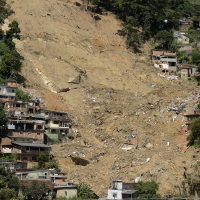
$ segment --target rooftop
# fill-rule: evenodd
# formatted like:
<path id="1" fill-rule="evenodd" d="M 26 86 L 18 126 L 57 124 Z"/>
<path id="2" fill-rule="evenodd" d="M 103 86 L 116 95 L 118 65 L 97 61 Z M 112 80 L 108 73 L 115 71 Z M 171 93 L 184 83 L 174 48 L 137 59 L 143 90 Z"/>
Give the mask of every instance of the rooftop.
<path id="1" fill-rule="evenodd" d="M 176 56 L 176 53 L 168 51 L 162 50 L 153 50 L 152 52 L 152 56 L 157 56 L 155 57 L 164 56 Z"/>
<path id="2" fill-rule="evenodd" d="M 19 145 L 17 146 L 31 147 L 39 147 L 46 148 L 50 148 L 50 146 L 45 144 L 30 143 L 20 142 L 18 142 L 12 141 L 12 144 Z"/>

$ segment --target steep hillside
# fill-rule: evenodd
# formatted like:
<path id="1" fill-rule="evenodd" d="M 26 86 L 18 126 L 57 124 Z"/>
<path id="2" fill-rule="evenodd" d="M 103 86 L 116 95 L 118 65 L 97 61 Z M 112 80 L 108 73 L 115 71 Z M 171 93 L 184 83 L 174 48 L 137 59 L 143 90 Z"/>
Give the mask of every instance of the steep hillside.
<path id="1" fill-rule="evenodd" d="M 58 109 L 70 111 L 74 119 L 74 126 L 78 131 L 76 140 L 53 146 L 54 157 L 59 160 L 61 168 L 67 173 L 68 180 L 76 182 L 84 181 L 90 184 L 98 195 L 105 195 L 107 187 L 112 179 L 119 178 L 126 180 L 132 180 L 141 175 L 143 180 L 153 178 L 159 182 L 161 194 L 179 192 L 178 186 L 183 179 L 184 167 L 188 168 L 196 161 L 195 150 L 191 148 L 186 149 L 186 134 L 180 131 L 184 123 L 182 114 L 177 115 L 172 112 L 168 112 L 167 108 L 171 103 L 185 101 L 189 108 L 195 100 L 196 86 L 195 82 L 175 80 L 171 81 L 159 76 L 157 71 L 153 68 L 149 58 L 149 48 L 146 44 L 142 55 L 134 55 L 126 47 L 124 39 L 116 34 L 121 27 L 121 23 L 111 14 L 101 16 L 101 20 L 97 22 L 90 14 L 75 5 L 73 0 L 7 0 L 16 14 L 10 17 L 19 22 L 22 33 L 22 42 L 16 41 L 18 49 L 25 59 L 22 73 L 26 80 L 25 88 L 34 94 L 42 97 L 46 106 L 52 109 Z M 78 76 L 82 77 L 79 84 L 68 83 L 68 80 Z M 133 146 L 128 146 L 126 143 L 129 135 L 134 135 Z M 68 92 L 57 93 L 62 88 L 70 88 Z M 74 158 L 80 158 L 78 166 Z M 85 166 L 80 160 L 87 161 Z"/>

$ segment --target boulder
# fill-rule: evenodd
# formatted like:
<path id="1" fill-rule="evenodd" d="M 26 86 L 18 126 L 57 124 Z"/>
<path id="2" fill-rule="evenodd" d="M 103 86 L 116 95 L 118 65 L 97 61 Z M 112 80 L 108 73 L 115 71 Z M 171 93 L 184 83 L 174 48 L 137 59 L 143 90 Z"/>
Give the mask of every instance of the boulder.
<path id="1" fill-rule="evenodd" d="M 70 91 L 70 88 L 63 88 L 59 90 L 58 93 L 66 92 Z"/>
<path id="2" fill-rule="evenodd" d="M 81 78 L 80 74 L 73 77 L 70 77 L 68 81 L 68 83 L 79 84 L 81 80 Z"/>

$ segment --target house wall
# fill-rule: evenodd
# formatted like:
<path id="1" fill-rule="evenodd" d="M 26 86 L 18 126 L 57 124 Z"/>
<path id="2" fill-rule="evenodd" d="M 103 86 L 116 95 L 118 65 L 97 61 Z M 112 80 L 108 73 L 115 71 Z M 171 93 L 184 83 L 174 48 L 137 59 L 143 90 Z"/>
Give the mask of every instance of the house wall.
<path id="1" fill-rule="evenodd" d="M 18 176 L 20 180 L 31 180 L 44 179 L 48 179 L 49 177 L 49 172 L 47 171 L 31 171 L 25 174 L 21 173 L 17 173 L 16 175 Z"/>
<path id="2" fill-rule="evenodd" d="M 2 148 L 1 152 L 4 153 L 12 153 L 12 147 L 2 147 Z"/>
<path id="3" fill-rule="evenodd" d="M 108 194 L 107 199 L 110 200 L 114 199 L 121 200 L 122 198 L 122 190 L 108 190 Z"/>
<path id="4" fill-rule="evenodd" d="M 59 123 L 54 123 L 56 122 L 52 120 L 52 121 L 49 122 L 47 126 L 50 128 L 59 128 Z"/>
<path id="5" fill-rule="evenodd" d="M 68 198 L 77 197 L 77 189 L 69 188 L 71 189 L 67 188 L 58 188 L 60 189 L 55 189 L 57 190 L 56 194 L 56 198 L 63 197 Z"/>
<path id="6" fill-rule="evenodd" d="M 169 64 L 169 62 L 173 63 L 177 63 L 177 58 L 171 58 L 165 57 L 161 57 L 160 61 L 163 62 L 168 62 Z"/>
<path id="7" fill-rule="evenodd" d="M 16 89 L 15 88 L 11 88 L 4 86 L 0 86 L 0 95 L 4 96 L 8 96 L 15 97 L 16 93 Z"/>

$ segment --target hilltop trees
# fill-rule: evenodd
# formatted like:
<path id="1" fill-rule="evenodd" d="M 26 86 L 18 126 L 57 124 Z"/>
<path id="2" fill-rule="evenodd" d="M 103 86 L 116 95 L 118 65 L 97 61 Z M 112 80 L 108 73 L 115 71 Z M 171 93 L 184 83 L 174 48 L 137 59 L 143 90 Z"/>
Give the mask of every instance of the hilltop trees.
<path id="1" fill-rule="evenodd" d="M 179 23 L 179 19 L 184 16 L 190 16 L 195 12 L 195 7 L 187 0 L 181 0 L 177 1 L 171 0 L 164 0 L 166 1 L 160 0 L 91 0 L 89 1 L 108 10 L 115 12 L 119 18 L 123 20 L 125 29 L 127 29 L 126 27 L 130 28 L 128 30 L 132 29 L 129 27 L 135 28 L 140 31 L 126 31 L 126 35 L 129 42 L 127 42 L 128 46 L 132 48 L 137 50 L 136 46 L 140 47 L 141 41 L 145 41 L 151 38 L 156 36 L 156 39 L 158 40 L 167 41 L 161 44 L 168 49 L 171 42 L 172 44 L 171 33 L 173 29 L 178 29 Z"/>
<path id="2" fill-rule="evenodd" d="M 0 78 L 2 79 L 6 79 L 11 78 L 9 77 L 15 78 L 18 72 L 21 70 L 22 62 L 23 57 L 16 51 L 15 45 L 13 41 L 14 38 L 20 39 L 20 29 L 17 21 L 14 21 L 9 24 L 9 29 L 5 34 L 0 28 Z M 7 16 L 12 12 L 7 6 L 5 0 L 0 0 L 0 24 L 2 24 Z"/>

